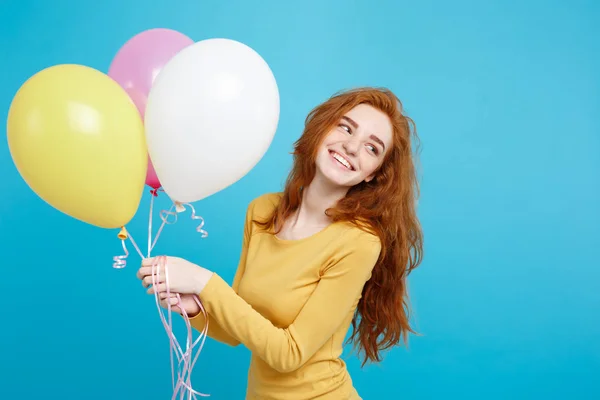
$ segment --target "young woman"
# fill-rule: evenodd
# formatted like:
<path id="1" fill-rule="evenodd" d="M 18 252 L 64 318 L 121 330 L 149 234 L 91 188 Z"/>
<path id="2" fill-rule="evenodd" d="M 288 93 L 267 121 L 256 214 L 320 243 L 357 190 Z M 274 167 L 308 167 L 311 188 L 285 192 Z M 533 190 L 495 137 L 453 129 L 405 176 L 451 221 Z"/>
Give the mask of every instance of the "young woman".
<path id="1" fill-rule="evenodd" d="M 177 304 L 173 292 L 182 294 L 181 306 L 192 318 L 193 327 L 202 331 L 206 322 L 194 298 L 198 295 L 209 316 L 209 337 L 233 346 L 243 343 L 252 353 L 246 399 L 284 399 L 288 400 L 329 399 L 360 399 L 341 357 L 345 337 L 352 324 L 353 328 L 352 340 L 364 354 L 364 361 L 381 361 L 381 351 L 397 344 L 411 332 L 408 313 L 407 275 L 420 264 L 422 256 L 422 232 L 414 209 L 418 189 L 412 152 L 413 122 L 402 113 L 401 102 L 387 89 L 361 88 L 337 94 L 313 110 L 307 118 L 304 133 L 295 145 L 293 168 L 282 193 L 267 194 L 252 200 L 247 211 L 241 258 L 231 287 L 213 271 L 176 257 L 167 257 L 170 298 L 166 296 L 167 284 L 163 272 L 158 278 L 160 283 L 152 287 L 152 259 L 145 259 L 137 275 L 150 294 L 159 293 L 164 307 Z"/>

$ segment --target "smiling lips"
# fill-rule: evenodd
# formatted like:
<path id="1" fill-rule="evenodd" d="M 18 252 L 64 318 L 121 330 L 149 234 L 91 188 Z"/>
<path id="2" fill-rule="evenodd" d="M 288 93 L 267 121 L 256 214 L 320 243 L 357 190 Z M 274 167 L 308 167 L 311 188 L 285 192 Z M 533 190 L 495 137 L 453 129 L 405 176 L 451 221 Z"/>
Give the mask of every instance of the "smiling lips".
<path id="1" fill-rule="evenodd" d="M 355 170 L 351 163 L 348 160 L 338 153 L 334 151 L 331 150 L 329 151 L 333 158 L 346 168 L 349 170 L 353 171 Z"/>

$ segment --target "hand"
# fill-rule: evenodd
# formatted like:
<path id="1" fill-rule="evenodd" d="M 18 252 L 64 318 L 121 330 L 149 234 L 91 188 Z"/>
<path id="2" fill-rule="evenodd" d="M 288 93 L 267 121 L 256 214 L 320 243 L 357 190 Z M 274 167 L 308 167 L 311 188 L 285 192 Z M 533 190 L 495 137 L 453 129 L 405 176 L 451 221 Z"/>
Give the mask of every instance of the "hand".
<path id="1" fill-rule="evenodd" d="M 137 277 L 141 280 L 144 287 L 148 288 L 147 293 L 150 294 L 166 292 L 174 292 L 184 294 L 200 294 L 212 276 L 212 272 L 181 258 L 175 257 L 155 257 L 142 260 L 142 267 L 138 270 Z M 153 284 L 153 268 L 155 272 L 156 285 Z M 162 258 L 165 262 L 161 263 Z"/>
<path id="2" fill-rule="evenodd" d="M 196 299 L 196 295 L 188 294 L 181 294 L 179 304 L 178 303 L 177 293 L 170 293 L 167 299 L 167 292 L 159 293 L 160 304 L 163 308 L 168 309 L 171 304 L 171 310 L 175 312 L 183 315 L 183 310 L 190 319 L 198 315 L 202 311 Z"/>

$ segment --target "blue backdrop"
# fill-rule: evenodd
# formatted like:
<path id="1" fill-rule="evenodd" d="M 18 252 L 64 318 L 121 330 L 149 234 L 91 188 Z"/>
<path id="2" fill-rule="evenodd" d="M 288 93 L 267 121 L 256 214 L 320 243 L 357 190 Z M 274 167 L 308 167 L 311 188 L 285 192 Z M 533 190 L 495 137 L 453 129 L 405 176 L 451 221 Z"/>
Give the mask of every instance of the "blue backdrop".
<path id="1" fill-rule="evenodd" d="M 411 338 L 410 347 L 393 350 L 382 364 L 360 369 L 356 356 L 347 357 L 356 386 L 365 399 L 600 399 L 600 289 L 600 121 L 600 3 L 593 1 L 490 0 L 416 1 L 148 1 L 4 0 L 0 6 L 0 115 L 5 121 L 10 101 L 22 82 L 41 69 L 59 63 L 82 63 L 106 72 L 113 56 L 126 40 L 145 29 L 160 27 L 174 28 L 197 40 L 221 36 L 241 41 L 256 49 L 272 67 L 281 92 L 281 120 L 273 145 L 259 165 L 238 183 L 196 205 L 207 222 L 209 238 L 201 240 L 188 219 L 165 231 L 156 252 L 187 257 L 214 270 L 231 282 L 239 253 L 244 211 L 249 201 L 264 192 L 280 190 L 291 161 L 289 153 L 309 110 L 337 90 L 360 85 L 388 85 L 401 97 L 422 138 L 420 214 L 426 237 L 426 258 L 410 280 L 416 328 L 423 336 Z M 8 399 L 168 399 L 171 392 L 168 343 L 153 302 L 134 277 L 140 260 L 135 256 L 126 270 L 112 270 L 112 256 L 121 251 L 115 232 L 92 227 L 60 214 L 34 195 L 14 168 L 5 139 L 0 142 L 1 211 L 0 224 L 2 317 L 0 324 L 0 397 Z M 232 349 L 209 339 L 194 373 L 195 387 L 217 399 L 242 399 L 249 355 L 243 347 Z M 146 193 L 130 230 L 143 242 L 150 194 Z M 168 206 L 164 196 L 158 206 Z"/>

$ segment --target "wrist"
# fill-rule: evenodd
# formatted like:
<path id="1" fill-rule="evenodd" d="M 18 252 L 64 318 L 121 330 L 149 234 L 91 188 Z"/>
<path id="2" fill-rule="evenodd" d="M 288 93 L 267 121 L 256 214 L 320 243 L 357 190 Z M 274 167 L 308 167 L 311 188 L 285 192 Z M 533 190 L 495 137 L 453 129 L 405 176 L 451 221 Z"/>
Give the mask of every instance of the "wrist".
<path id="1" fill-rule="evenodd" d="M 195 295 L 199 295 L 203 290 L 214 273 L 201 267 L 198 267 L 198 271 L 194 276 L 194 283 L 193 281 L 194 293 Z"/>
<path id="2" fill-rule="evenodd" d="M 197 306 L 198 306 L 197 311 L 195 308 L 194 311 L 187 314 L 187 315 L 189 319 L 193 319 L 200 315 L 202 310 L 201 309 L 199 305 L 200 301 L 198 295 L 193 295 L 193 299 Z"/>

